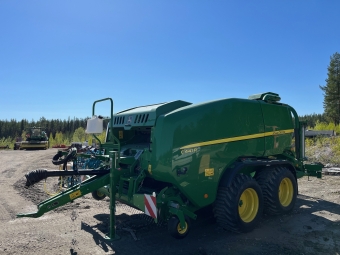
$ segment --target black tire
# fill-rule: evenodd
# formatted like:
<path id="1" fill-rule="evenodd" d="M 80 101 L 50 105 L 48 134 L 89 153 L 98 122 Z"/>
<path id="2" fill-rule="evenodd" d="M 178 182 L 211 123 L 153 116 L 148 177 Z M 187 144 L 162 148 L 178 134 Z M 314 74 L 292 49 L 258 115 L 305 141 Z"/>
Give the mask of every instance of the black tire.
<path id="1" fill-rule="evenodd" d="M 295 177 L 291 171 L 287 167 L 283 166 L 278 166 L 274 167 L 271 167 L 265 170 L 256 173 L 255 177 L 257 181 L 261 187 L 263 193 L 264 201 L 264 213 L 272 215 L 276 215 L 288 213 L 292 211 L 294 207 L 296 202 L 297 192 L 297 182 Z"/>
<path id="2" fill-rule="evenodd" d="M 221 186 L 219 187 L 214 207 L 214 215 L 218 224 L 222 226 L 223 228 L 237 233 L 248 232 L 254 229 L 261 219 L 263 208 L 263 200 L 261 188 L 255 180 L 249 176 L 242 174 L 237 174 L 234 178 L 230 187 L 225 187 Z"/>
<path id="3" fill-rule="evenodd" d="M 92 192 L 92 197 L 96 200 L 103 200 L 106 196 L 105 194 L 97 190 Z"/>
<path id="4" fill-rule="evenodd" d="M 185 218 L 186 228 L 182 230 L 180 227 L 180 223 L 179 219 L 175 216 L 173 216 L 169 219 L 168 224 L 168 231 L 172 237 L 176 238 L 177 239 L 181 239 L 187 236 L 190 230 L 191 224 L 190 219 L 186 216 Z"/>

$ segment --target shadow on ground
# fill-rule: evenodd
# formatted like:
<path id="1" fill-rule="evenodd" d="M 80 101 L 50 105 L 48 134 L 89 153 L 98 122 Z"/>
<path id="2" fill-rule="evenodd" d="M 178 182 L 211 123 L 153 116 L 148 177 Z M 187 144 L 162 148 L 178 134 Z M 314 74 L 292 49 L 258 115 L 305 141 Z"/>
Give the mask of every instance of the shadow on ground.
<path id="1" fill-rule="evenodd" d="M 329 254 L 335 254 L 338 250 L 337 246 L 322 248 L 321 244 L 315 242 L 315 237 L 311 234 L 316 227 L 312 223 L 325 225 L 325 228 L 340 230 L 338 221 L 327 220 L 327 216 L 323 218 L 322 213 L 327 214 L 335 214 L 340 215 L 340 205 L 334 203 L 319 199 L 302 195 L 299 194 L 294 211 L 287 215 L 274 216 L 264 215 L 258 227 L 250 233 L 236 234 L 224 230 L 215 223 L 208 210 L 200 213 L 198 219 L 192 223 L 190 234 L 185 239 L 179 240 L 173 238 L 168 234 L 166 223 L 158 224 L 154 224 L 151 218 L 143 214 L 128 215 L 124 213 L 116 216 L 116 230 L 121 239 L 114 241 L 107 240 L 103 237 L 109 233 L 109 214 L 98 214 L 94 216 L 99 222 L 98 224 L 91 226 L 83 222 L 81 225 L 83 230 L 91 234 L 96 244 L 105 252 L 112 250 L 117 254 L 131 254 L 136 253 L 161 254 L 159 253 L 168 254 L 172 253 L 181 254 L 195 254 L 199 255 L 216 254 L 246 254 L 250 255 L 261 254 L 302 254 L 307 252 L 316 254 L 326 252 Z M 127 229 L 133 231 L 134 235 L 125 230 Z M 340 238 L 338 231 L 335 238 Z M 305 241 L 300 243 L 302 237 Z"/>

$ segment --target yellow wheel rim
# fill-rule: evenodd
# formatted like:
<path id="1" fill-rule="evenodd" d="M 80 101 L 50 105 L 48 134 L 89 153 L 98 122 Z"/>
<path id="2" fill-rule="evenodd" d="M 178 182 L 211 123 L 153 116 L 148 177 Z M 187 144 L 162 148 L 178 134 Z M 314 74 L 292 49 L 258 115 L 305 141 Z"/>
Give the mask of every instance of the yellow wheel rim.
<path id="1" fill-rule="evenodd" d="M 177 229 L 178 233 L 182 235 L 183 234 L 185 234 L 188 228 L 187 222 L 185 222 L 185 228 L 182 229 L 179 222 L 178 226 L 177 224 Z"/>
<path id="2" fill-rule="evenodd" d="M 250 188 L 248 188 L 242 193 L 239 201 L 238 210 L 241 220 L 247 223 L 253 221 L 256 216 L 258 212 L 259 206 L 259 199 L 257 193 L 254 189 Z"/>
<path id="3" fill-rule="evenodd" d="M 288 178 L 284 178 L 281 182 L 279 186 L 279 199 L 282 206 L 286 207 L 290 205 L 292 201 L 294 191 L 292 181 Z"/>
<path id="4" fill-rule="evenodd" d="M 103 197 L 105 194 L 99 191 L 97 191 L 97 195 L 100 197 Z"/>

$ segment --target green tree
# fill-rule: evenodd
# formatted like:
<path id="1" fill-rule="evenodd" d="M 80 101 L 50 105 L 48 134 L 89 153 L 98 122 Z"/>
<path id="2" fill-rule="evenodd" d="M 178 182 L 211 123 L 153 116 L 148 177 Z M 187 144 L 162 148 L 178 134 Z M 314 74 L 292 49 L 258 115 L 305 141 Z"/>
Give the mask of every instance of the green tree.
<path id="1" fill-rule="evenodd" d="M 331 121 L 335 123 L 336 125 L 339 124 L 340 118 L 340 54 L 337 52 L 332 55 L 330 59 L 330 63 L 328 67 L 328 74 L 327 72 L 328 78 L 325 80 L 327 84 L 323 86 L 319 86 L 322 91 L 324 96 L 324 100 L 323 104 L 326 117 Z"/>
<path id="2" fill-rule="evenodd" d="M 106 135 L 106 131 L 103 131 L 101 134 L 97 135 L 97 137 L 101 142 L 102 143 L 106 142 L 105 141 Z"/>
<path id="3" fill-rule="evenodd" d="M 63 144 L 63 142 L 64 138 L 62 132 L 57 132 L 55 136 L 55 140 L 54 138 L 55 142 L 55 144 L 59 144 L 57 145 L 62 144 Z"/>
<path id="4" fill-rule="evenodd" d="M 26 139 L 26 132 L 27 131 L 23 130 L 21 136 L 22 140 L 25 141 Z"/>
<path id="5" fill-rule="evenodd" d="M 49 146 L 51 147 L 55 145 L 56 145 L 56 143 L 53 137 L 52 133 L 50 133 L 49 140 Z"/>
<path id="6" fill-rule="evenodd" d="M 90 145 L 91 146 L 93 141 L 94 143 L 95 141 L 95 140 L 92 135 L 93 134 L 86 134 L 85 136 L 85 140 L 88 141 L 88 145 Z"/>
<path id="7" fill-rule="evenodd" d="M 84 128 L 80 127 L 78 128 L 74 131 L 73 138 L 72 140 L 75 142 L 81 142 L 85 141 L 85 132 Z"/>

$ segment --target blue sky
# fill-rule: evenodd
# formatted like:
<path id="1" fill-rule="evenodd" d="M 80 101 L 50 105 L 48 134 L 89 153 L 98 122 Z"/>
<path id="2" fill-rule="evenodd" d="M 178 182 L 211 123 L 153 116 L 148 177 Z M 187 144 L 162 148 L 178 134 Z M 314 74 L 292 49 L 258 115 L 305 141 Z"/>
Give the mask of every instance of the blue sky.
<path id="1" fill-rule="evenodd" d="M 114 112 L 137 106 L 182 99 L 193 103 L 231 97 L 246 98 L 252 94 L 269 91 L 279 93 L 283 102 L 292 105 L 300 115 L 323 112 L 323 95 L 318 85 L 324 85 L 331 54 L 340 51 L 339 15 L 340 1 L 289 0 L 285 1 L 225 1 L 181 0 L 77 1 L 29 1 L 1 0 L 0 5 L 0 74 L 1 101 L 0 120 L 20 119 L 37 120 L 41 117 L 48 119 L 84 118 L 92 115 L 92 105 L 95 100 L 110 97 L 114 100 Z M 109 103 L 97 104 L 96 114 L 109 115 Z"/>

